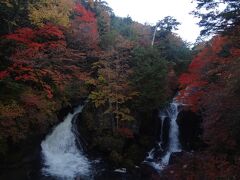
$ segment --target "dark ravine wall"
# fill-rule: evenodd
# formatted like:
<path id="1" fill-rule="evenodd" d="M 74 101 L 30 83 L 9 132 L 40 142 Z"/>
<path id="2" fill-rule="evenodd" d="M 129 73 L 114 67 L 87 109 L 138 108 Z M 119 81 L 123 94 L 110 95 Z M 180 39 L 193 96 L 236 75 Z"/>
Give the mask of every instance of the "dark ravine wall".
<path id="1" fill-rule="evenodd" d="M 186 151 L 197 150 L 199 150 L 202 146 L 203 148 L 203 142 L 201 138 L 203 131 L 201 127 L 202 120 L 200 115 L 196 113 L 189 110 L 183 109 L 179 114 L 177 120 L 177 121 L 179 128 L 179 139 L 182 146 L 182 149 Z"/>

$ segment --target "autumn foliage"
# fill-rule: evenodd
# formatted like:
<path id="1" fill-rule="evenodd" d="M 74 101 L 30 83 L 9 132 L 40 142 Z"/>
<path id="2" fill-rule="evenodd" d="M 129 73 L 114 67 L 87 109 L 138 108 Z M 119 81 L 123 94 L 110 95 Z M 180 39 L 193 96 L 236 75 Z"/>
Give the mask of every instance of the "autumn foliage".
<path id="1" fill-rule="evenodd" d="M 96 23 L 96 19 L 93 13 L 81 5 L 76 3 L 75 8 L 69 9 L 65 9 L 64 17 L 57 16 L 64 19 L 54 19 L 58 21 L 56 23 L 52 17 L 57 15 L 57 13 L 50 15 L 50 7 L 44 16 L 42 9 L 31 9 L 31 18 L 35 18 L 32 26 L 20 27 L 13 32 L 4 35 L 0 37 L 0 59 L 1 57 L 0 72 L 0 144 L 11 143 L 15 145 L 28 138 L 33 134 L 39 134 L 44 133 L 52 124 L 56 123 L 55 112 L 60 109 L 62 105 L 70 101 L 71 98 L 78 98 L 86 93 L 86 89 L 83 88 L 85 81 L 89 79 L 90 71 L 89 67 L 90 63 L 85 61 L 86 57 L 95 57 L 96 53 L 86 47 L 85 50 L 88 49 L 88 54 L 80 50 L 71 47 L 67 34 L 75 26 L 74 39 L 81 38 L 81 44 L 83 48 L 87 43 L 93 48 L 97 48 L 97 39 L 98 35 Z M 39 18 L 45 18 L 39 26 L 34 26 Z M 34 13 L 43 13 L 38 17 L 34 17 Z M 37 5 L 43 9 L 42 5 L 47 6 L 45 3 Z M 0 149 L 0 154 L 8 151 Z M 62 6 L 56 10 L 61 11 Z M 65 0 L 60 3 L 68 3 Z M 5 147 L 11 148 L 9 144 Z M 57 4 L 48 4 L 54 6 Z M 48 21 L 45 21 L 47 17 Z M 38 10 L 38 12 L 33 11 Z"/>
<path id="2" fill-rule="evenodd" d="M 202 97 L 206 95 L 206 89 L 211 82 L 212 84 L 212 80 L 210 79 L 210 75 L 225 75 L 220 72 L 222 65 L 226 65 L 232 58 L 237 58 L 233 56 L 227 57 L 220 56 L 224 52 L 224 47 L 227 43 L 227 39 L 223 37 L 215 37 L 206 47 L 202 49 L 199 53 L 193 60 L 189 66 L 188 73 L 185 73 L 180 76 L 179 81 L 181 90 L 178 98 L 182 98 L 182 102 L 190 106 L 193 111 L 197 111 L 200 110 L 201 101 Z M 217 64 L 217 67 L 213 66 Z"/>
<path id="3" fill-rule="evenodd" d="M 240 124 L 239 119 L 240 100 L 239 91 L 240 83 L 239 79 L 240 71 L 239 72 L 240 63 L 239 59 L 240 53 L 240 49 L 236 42 L 236 37 L 216 36 L 199 52 L 190 65 L 187 73 L 183 74 L 179 79 L 180 86 L 181 90 L 178 96 L 179 100 L 193 111 L 201 114 L 203 119 L 202 125 L 203 129 L 203 139 L 209 147 L 206 149 L 205 154 L 200 153 L 195 155 L 192 159 L 189 166 L 184 172 L 179 172 L 179 166 L 173 167 L 174 170 L 178 171 L 176 175 L 185 176 L 190 176 L 194 179 L 197 179 L 199 175 L 195 176 L 193 172 L 195 169 L 187 169 L 190 168 L 194 168 L 208 178 L 212 179 L 216 177 L 223 178 L 235 177 L 239 178 L 238 168 L 239 164 L 238 158 L 239 160 L 238 149 L 240 144 L 239 137 Z M 174 177 L 178 179 L 182 177 Z M 184 164 L 179 165 L 184 167 Z"/>
<path id="4" fill-rule="evenodd" d="M 70 28 L 71 30 L 68 35 L 68 41 L 69 41 L 72 48 L 76 49 L 80 49 L 84 50 L 89 49 L 96 49 L 99 41 L 98 32 L 97 20 L 93 12 L 90 11 L 85 8 L 80 4 L 76 4 L 76 5 L 73 12 L 73 18 L 71 22 L 71 26 Z"/>
<path id="5" fill-rule="evenodd" d="M 43 79 L 47 75 L 52 76 L 50 77 L 56 76 L 55 72 L 48 70 L 49 67 L 45 67 L 43 62 L 37 62 L 41 59 L 48 58 L 53 55 L 52 53 L 52 49 L 56 49 L 55 50 L 54 54 L 58 54 L 64 52 L 66 49 L 66 44 L 63 33 L 59 28 L 50 24 L 48 24 L 38 29 L 23 28 L 18 30 L 12 34 L 6 35 L 5 39 L 16 42 L 17 46 L 14 50 L 14 52 L 10 58 L 11 65 L 7 69 L 2 72 L 2 77 L 5 73 L 5 78 L 7 77 L 6 74 L 14 80 L 19 81 L 30 83 L 33 85 L 43 87 L 41 88 L 45 91 L 48 98 L 53 98 L 53 92 L 50 84 Z"/>
<path id="6" fill-rule="evenodd" d="M 190 63 L 192 52 L 184 41 L 172 31 L 179 23 L 171 17 L 164 18 L 156 29 L 156 40 L 151 47 L 152 34 L 155 27 L 134 22 L 130 17 L 125 18 L 117 17 L 107 5 L 105 1 L 42 0 L 34 1 L 16 1 L 4 0 L 0 5 L 1 24 L 0 49 L 0 160 L 8 161 L 11 154 L 18 156 L 16 149 L 26 150 L 28 158 L 32 149 L 27 147 L 29 142 L 35 145 L 58 121 L 56 115 L 61 108 L 84 99 L 89 99 L 83 111 L 79 129 L 88 142 L 89 149 L 102 153 L 117 167 L 130 167 L 136 169 L 136 165 L 141 163 L 150 147 L 156 139 L 156 133 L 160 129 L 154 125 L 159 125 L 155 116 L 156 112 L 168 102 L 176 91 L 179 79 L 179 92 L 177 98 L 184 106 L 192 111 L 201 115 L 203 132 L 201 139 L 205 145 L 201 152 L 197 152 L 194 157 L 190 155 L 183 155 L 177 166 L 173 166 L 162 175 L 174 179 L 225 179 L 239 172 L 240 124 L 240 48 L 239 27 L 236 26 L 230 35 L 217 35 L 200 48 Z M 188 70 L 178 78 L 177 77 L 189 63 Z M 231 179 L 239 179 L 238 175 Z"/>

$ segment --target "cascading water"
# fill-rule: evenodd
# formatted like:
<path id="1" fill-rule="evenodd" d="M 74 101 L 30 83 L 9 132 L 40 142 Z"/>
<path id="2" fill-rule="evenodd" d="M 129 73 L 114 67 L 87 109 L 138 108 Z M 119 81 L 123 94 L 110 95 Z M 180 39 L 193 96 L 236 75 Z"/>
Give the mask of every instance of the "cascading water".
<path id="1" fill-rule="evenodd" d="M 50 176 L 57 177 L 57 179 L 66 179 L 70 180 L 76 177 L 90 177 L 91 167 L 90 161 L 84 156 L 83 152 L 78 149 L 76 143 L 76 138 L 72 130 L 72 121 L 75 115 L 79 114 L 82 110 L 83 106 L 80 106 L 75 109 L 73 113 L 69 113 L 64 120 L 64 121 L 57 126 L 50 135 L 47 136 L 45 140 L 41 143 L 43 160 L 43 166 L 42 171 L 45 176 Z"/>
<path id="2" fill-rule="evenodd" d="M 159 116 L 161 120 L 161 128 L 160 141 L 157 148 L 154 148 L 149 152 L 145 162 L 149 164 L 157 170 L 160 171 L 164 169 L 169 163 L 169 160 L 172 153 L 177 152 L 181 152 L 181 147 L 178 136 L 179 136 L 179 131 L 177 122 L 176 122 L 179 111 L 179 105 L 180 104 L 175 101 L 173 101 L 168 107 L 159 113 Z M 164 152 L 162 145 L 163 143 L 163 129 L 166 118 L 168 118 L 170 121 L 169 137 L 168 146 Z M 160 149 L 160 151 L 165 153 L 159 158 L 157 153 Z"/>

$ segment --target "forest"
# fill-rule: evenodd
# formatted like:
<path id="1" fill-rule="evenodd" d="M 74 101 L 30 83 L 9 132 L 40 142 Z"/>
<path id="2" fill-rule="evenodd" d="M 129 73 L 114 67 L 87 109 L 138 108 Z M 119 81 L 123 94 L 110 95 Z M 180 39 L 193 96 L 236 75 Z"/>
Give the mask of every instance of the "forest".
<path id="1" fill-rule="evenodd" d="M 117 17 L 106 1 L 96 0 L 0 0 L 0 146 L 0 180 L 31 179 L 111 179 L 171 179 L 204 179 L 240 179 L 240 16 L 240 0 L 193 0 L 197 5 L 192 14 L 200 19 L 199 25 L 203 30 L 195 43 L 191 45 L 183 40 L 176 32 L 180 24 L 175 17 L 166 16 L 154 25 L 144 24 L 135 21 L 130 17 Z M 66 116 L 70 111 L 74 116 L 74 109 L 80 104 L 84 104 L 76 121 L 72 118 L 72 131 L 76 128 L 76 142 L 81 141 L 79 151 L 91 161 L 101 158 L 104 165 L 91 165 L 96 173 L 90 176 L 81 174 L 81 164 L 78 171 L 70 175 L 52 174 L 41 170 L 43 142 L 58 124 L 65 122 Z M 178 127 L 178 135 L 181 152 L 171 150 L 171 132 L 174 125 L 171 116 L 161 120 L 161 113 L 174 99 L 179 105 L 175 120 Z M 160 170 L 156 170 L 146 158 L 152 148 L 154 153 L 154 162 L 161 166 L 165 152 L 170 152 L 169 163 Z M 103 166 L 109 171 L 101 173 L 96 166 Z M 118 173 L 123 169 L 127 171 L 124 176 Z M 66 132 L 62 128 L 62 135 L 66 138 Z M 218 7 L 224 4 L 224 9 L 220 11 Z M 44 169 L 52 165 L 45 164 Z"/>

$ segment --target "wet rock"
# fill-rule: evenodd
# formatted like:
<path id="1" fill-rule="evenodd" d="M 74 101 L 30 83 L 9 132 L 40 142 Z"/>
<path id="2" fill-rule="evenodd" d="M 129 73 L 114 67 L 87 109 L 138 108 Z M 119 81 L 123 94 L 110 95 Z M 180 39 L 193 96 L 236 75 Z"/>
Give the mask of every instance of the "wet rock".
<path id="1" fill-rule="evenodd" d="M 160 179 L 160 174 L 151 166 L 147 164 L 142 164 L 141 167 L 141 179 L 144 180 L 155 180 Z"/>
<path id="2" fill-rule="evenodd" d="M 176 163 L 181 159 L 184 154 L 184 152 L 174 152 L 176 153 L 172 153 L 169 160 L 169 165 L 172 165 Z"/>
<path id="3" fill-rule="evenodd" d="M 203 146 L 201 138 L 200 138 L 202 133 L 201 122 L 202 121 L 200 116 L 197 114 L 191 111 L 187 110 L 184 110 L 180 112 L 177 119 L 177 122 L 179 126 L 179 139 L 182 146 L 182 149 L 188 151 L 192 150 L 196 150 L 202 147 Z"/>
<path id="4" fill-rule="evenodd" d="M 126 168 L 118 168 L 120 169 L 115 169 L 114 172 L 121 173 L 126 173 L 127 172 Z"/>

